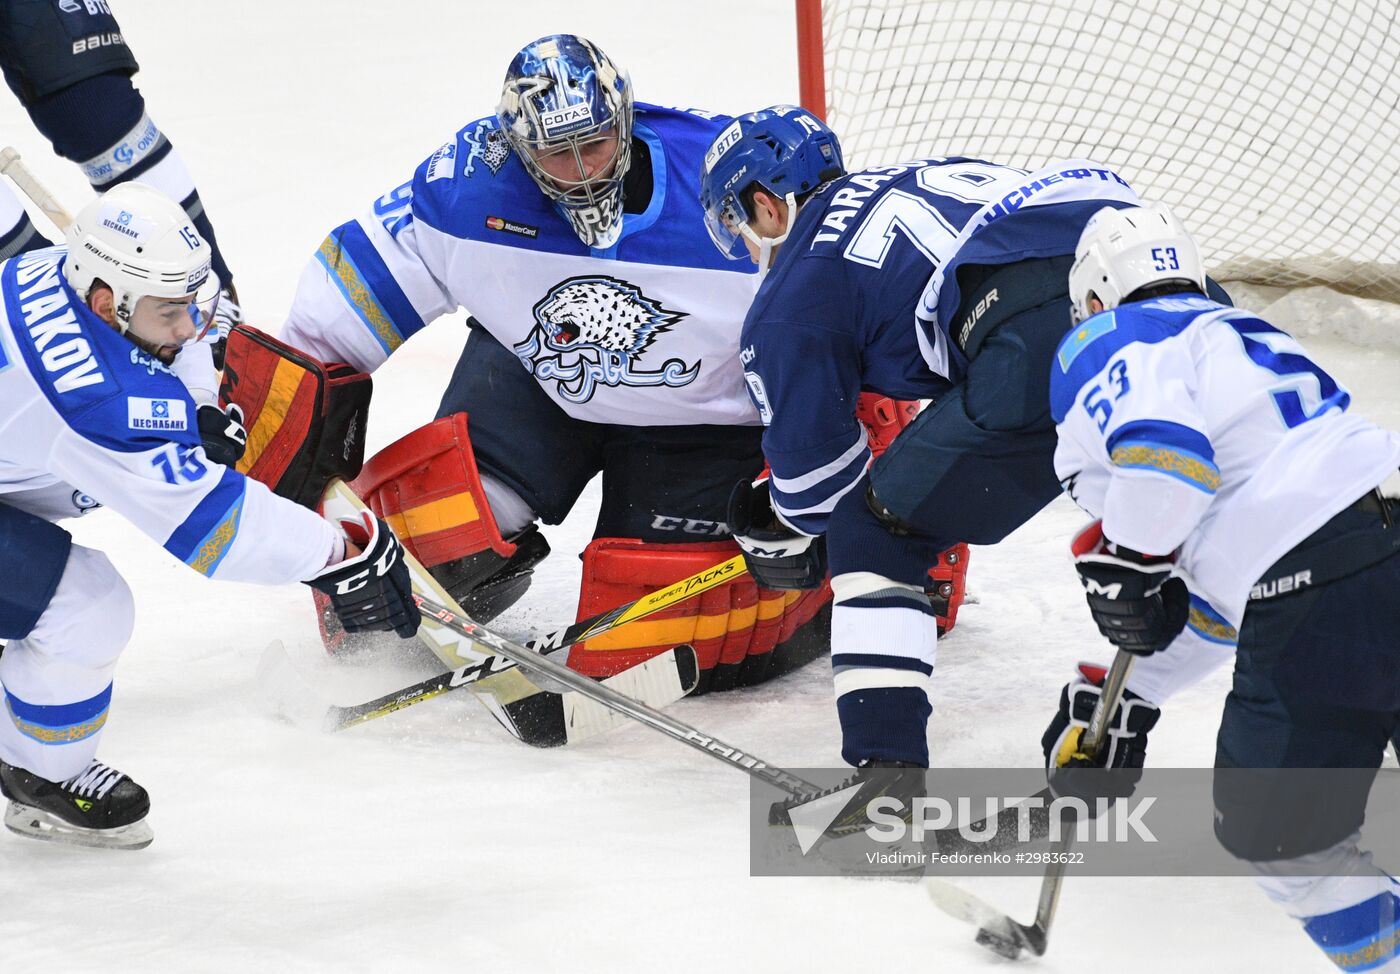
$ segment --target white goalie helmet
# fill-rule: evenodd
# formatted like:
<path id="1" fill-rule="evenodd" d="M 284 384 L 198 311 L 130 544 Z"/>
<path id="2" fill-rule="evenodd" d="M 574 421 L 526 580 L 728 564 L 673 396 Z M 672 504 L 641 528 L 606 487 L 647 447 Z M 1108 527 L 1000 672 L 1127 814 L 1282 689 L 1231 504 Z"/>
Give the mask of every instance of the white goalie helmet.
<path id="1" fill-rule="evenodd" d="M 127 335 L 139 300 L 147 296 L 170 301 L 184 298 L 199 338 L 209 327 L 218 298 L 218 278 L 210 270 L 211 251 L 181 207 L 158 190 L 133 180 L 118 186 L 84 206 L 64 233 L 69 251 L 65 266 L 65 279 L 82 300 L 87 300 L 96 281 L 112 289 L 116 328 Z"/>
<path id="2" fill-rule="evenodd" d="M 1106 207 L 1096 212 L 1087 223 L 1076 246 L 1075 261 L 1068 276 L 1073 321 L 1077 323 L 1092 315 L 1088 301 L 1095 296 L 1107 310 L 1116 307 L 1128 295 L 1145 286 L 1173 281 L 1188 283 L 1205 292 L 1205 275 L 1198 247 L 1183 225 L 1165 204 L 1147 204 L 1140 207 L 1121 209 Z"/>

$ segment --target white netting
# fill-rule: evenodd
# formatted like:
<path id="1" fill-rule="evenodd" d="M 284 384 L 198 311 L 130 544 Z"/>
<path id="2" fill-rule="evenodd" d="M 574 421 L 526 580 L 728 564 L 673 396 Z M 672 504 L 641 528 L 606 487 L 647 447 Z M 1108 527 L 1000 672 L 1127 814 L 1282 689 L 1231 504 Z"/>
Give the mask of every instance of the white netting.
<path id="1" fill-rule="evenodd" d="M 828 114 L 852 168 L 930 155 L 971 155 L 1004 164 L 1033 167 L 1056 158 L 1087 157 L 1116 168 L 1146 198 L 1170 204 L 1196 233 L 1214 277 L 1286 286 L 1322 284 L 1353 293 L 1400 302 L 1400 32 L 1396 2 L 1257 2 L 1253 0 L 957 0 L 825 0 L 823 13 Z"/>

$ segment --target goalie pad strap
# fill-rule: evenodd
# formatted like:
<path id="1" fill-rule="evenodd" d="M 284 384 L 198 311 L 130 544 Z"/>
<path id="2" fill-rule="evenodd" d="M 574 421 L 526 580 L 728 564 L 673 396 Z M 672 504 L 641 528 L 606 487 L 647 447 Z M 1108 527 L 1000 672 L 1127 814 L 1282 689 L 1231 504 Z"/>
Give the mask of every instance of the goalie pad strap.
<path id="1" fill-rule="evenodd" d="M 330 479 L 350 479 L 360 472 L 364 456 L 364 436 L 372 387 L 370 376 L 344 364 L 325 364 L 249 326 L 240 324 L 231 331 L 227 341 L 223 381 L 220 388 L 220 406 L 236 404 L 243 410 L 248 444 L 236 470 L 269 486 L 275 493 L 315 509 Z"/>
<path id="2" fill-rule="evenodd" d="M 668 609 L 576 645 L 570 652 L 569 666 L 596 678 L 611 675 L 677 645 L 688 644 L 695 649 L 702 676 L 701 689 L 722 689 L 759 682 L 805 661 L 828 644 L 826 619 L 831 592 L 827 583 L 811 591 L 779 591 L 760 588 L 747 574 Z M 658 544 L 631 539 L 595 539 L 583 552 L 583 574 L 578 619 L 586 618 L 712 566 L 738 553 L 734 543 Z"/>

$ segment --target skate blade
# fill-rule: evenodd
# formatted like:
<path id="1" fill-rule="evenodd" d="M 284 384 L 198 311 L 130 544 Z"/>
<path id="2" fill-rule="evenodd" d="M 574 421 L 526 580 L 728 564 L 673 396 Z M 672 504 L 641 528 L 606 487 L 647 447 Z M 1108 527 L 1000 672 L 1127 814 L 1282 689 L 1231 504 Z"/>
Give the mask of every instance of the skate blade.
<path id="1" fill-rule="evenodd" d="M 154 836 L 150 826 L 143 820 L 113 829 L 88 829 L 73 825 L 44 810 L 11 801 L 5 814 L 4 824 L 11 831 L 30 838 L 83 847 L 125 850 L 143 849 L 152 843 Z"/>

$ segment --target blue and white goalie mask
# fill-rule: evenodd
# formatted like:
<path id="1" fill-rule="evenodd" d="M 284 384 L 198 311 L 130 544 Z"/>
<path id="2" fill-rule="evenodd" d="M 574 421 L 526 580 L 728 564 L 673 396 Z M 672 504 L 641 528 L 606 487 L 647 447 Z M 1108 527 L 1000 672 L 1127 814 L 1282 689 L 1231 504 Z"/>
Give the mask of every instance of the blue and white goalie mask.
<path id="1" fill-rule="evenodd" d="M 629 80 L 600 49 L 584 38 L 566 35 L 551 35 L 532 42 L 516 55 L 509 66 L 497 115 L 508 142 L 540 189 L 558 206 L 584 245 L 603 250 L 614 245 L 620 237 L 623 219 L 623 180 L 630 164 L 633 111 L 633 97 Z"/>

